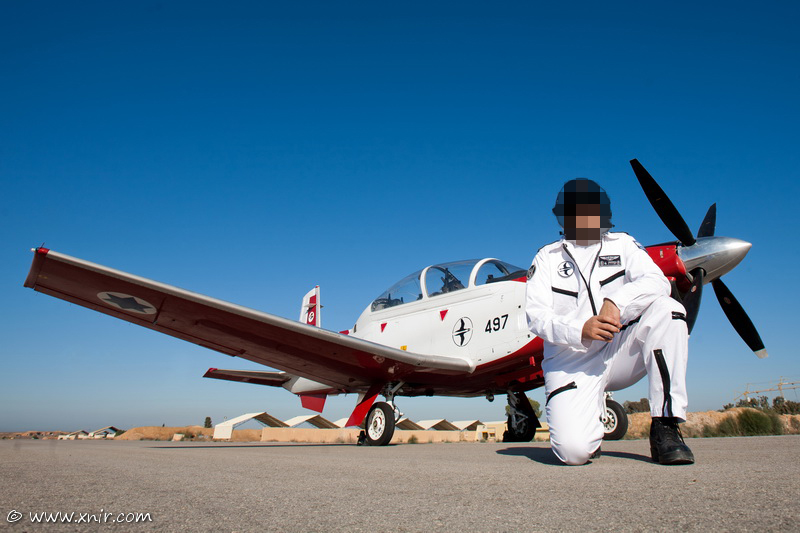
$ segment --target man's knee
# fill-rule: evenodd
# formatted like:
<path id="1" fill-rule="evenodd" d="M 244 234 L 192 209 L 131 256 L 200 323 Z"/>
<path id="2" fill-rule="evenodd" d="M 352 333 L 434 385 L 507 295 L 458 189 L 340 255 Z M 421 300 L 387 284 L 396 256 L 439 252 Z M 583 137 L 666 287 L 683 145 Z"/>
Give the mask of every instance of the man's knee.
<path id="1" fill-rule="evenodd" d="M 594 450 L 589 450 L 588 443 L 571 442 L 561 443 L 555 443 L 551 442 L 551 447 L 558 459 L 568 465 L 574 466 L 586 464 L 589 460 Z"/>
<path id="2" fill-rule="evenodd" d="M 666 296 L 660 296 L 653 301 L 650 306 L 654 312 L 661 314 L 668 314 L 677 313 L 685 315 L 686 311 L 684 306 L 673 298 Z"/>
<path id="3" fill-rule="evenodd" d="M 683 305 L 672 298 L 667 296 L 662 296 L 652 302 L 642 317 L 649 327 L 674 327 L 683 326 L 683 328 L 678 328 L 676 332 L 687 327 L 687 320 L 686 311 Z"/>

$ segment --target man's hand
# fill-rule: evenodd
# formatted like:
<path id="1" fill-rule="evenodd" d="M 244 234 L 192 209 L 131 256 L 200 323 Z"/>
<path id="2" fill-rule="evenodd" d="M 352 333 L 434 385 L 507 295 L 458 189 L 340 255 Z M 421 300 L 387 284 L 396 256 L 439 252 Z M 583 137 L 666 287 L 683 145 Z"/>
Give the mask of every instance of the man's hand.
<path id="1" fill-rule="evenodd" d="M 599 313 L 598 312 L 598 317 L 603 317 L 605 318 L 618 328 L 621 328 L 620 317 L 620 312 L 618 308 L 614 302 L 608 299 L 604 299 L 604 301 Z"/>
<path id="2" fill-rule="evenodd" d="M 619 332 L 621 327 L 619 310 L 615 304 L 606 298 L 598 315 L 590 318 L 586 321 L 582 329 L 582 338 L 585 340 L 599 340 L 607 342 L 611 342 L 615 334 Z"/>

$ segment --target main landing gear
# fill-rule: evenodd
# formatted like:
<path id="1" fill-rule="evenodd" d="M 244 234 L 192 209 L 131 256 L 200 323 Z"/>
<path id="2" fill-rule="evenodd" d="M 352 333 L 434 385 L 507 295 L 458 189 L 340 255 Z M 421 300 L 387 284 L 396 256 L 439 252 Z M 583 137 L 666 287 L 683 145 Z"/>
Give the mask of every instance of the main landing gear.
<path id="1" fill-rule="evenodd" d="M 365 421 L 364 430 L 359 434 L 357 445 L 383 446 L 388 445 L 392 438 L 394 433 L 396 424 L 403 415 L 394 403 L 394 397 L 397 390 L 402 386 L 402 382 L 391 387 L 388 384 L 384 392 L 387 402 L 375 402 L 368 412 Z"/>
<path id="2" fill-rule="evenodd" d="M 507 397 L 509 407 L 508 412 L 507 429 L 503 436 L 503 442 L 530 442 L 534 438 L 537 427 L 541 427 L 540 422 L 527 397 L 523 392 L 508 392 Z"/>

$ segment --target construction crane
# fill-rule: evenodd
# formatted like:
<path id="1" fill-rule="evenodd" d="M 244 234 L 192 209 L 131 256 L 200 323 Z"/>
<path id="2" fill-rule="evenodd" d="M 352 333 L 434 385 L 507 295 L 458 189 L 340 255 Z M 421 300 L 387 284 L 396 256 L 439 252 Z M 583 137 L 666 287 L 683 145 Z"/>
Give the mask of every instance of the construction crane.
<path id="1" fill-rule="evenodd" d="M 784 390 L 795 390 L 800 388 L 800 381 L 794 381 L 792 382 L 786 381 L 781 376 L 776 385 L 770 388 L 758 390 L 750 390 L 751 385 L 750 383 L 746 384 L 746 390 L 734 398 L 735 401 L 742 397 L 749 401 L 750 395 L 778 391 L 780 397 L 784 397 Z"/>

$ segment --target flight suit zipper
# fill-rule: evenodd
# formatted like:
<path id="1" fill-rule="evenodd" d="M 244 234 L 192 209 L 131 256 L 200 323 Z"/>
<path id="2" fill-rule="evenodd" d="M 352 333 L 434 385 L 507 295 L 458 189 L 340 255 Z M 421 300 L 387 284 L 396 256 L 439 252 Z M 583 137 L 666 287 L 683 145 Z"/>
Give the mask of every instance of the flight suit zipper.
<path id="1" fill-rule="evenodd" d="M 562 247 L 567 254 L 572 260 L 574 262 L 575 268 L 586 286 L 594 317 L 598 314 L 597 309 L 592 294 L 589 282 L 590 282 L 593 271 L 602 250 L 602 240 L 600 246 L 595 258 L 592 263 L 592 267 L 590 271 L 589 280 L 588 283 L 580 269 L 577 261 L 567 248 L 566 243 L 562 243 Z"/>

